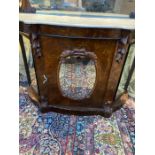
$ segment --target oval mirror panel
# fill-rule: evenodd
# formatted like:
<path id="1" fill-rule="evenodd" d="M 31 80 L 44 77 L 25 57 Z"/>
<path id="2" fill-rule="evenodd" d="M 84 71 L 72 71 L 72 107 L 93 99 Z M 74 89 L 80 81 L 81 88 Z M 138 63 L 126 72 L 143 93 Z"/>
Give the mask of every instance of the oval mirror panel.
<path id="1" fill-rule="evenodd" d="M 95 61 L 93 58 L 94 54 L 94 52 L 92 56 L 90 51 L 89 53 L 83 52 L 79 52 L 80 50 L 78 52 L 72 51 L 68 51 L 67 55 L 66 52 L 61 54 L 61 59 L 58 73 L 59 75 L 59 85 L 61 93 L 64 97 L 67 97 L 74 100 L 80 100 L 85 99 L 90 97 L 93 92 L 95 86 L 96 78 L 96 68 Z"/>

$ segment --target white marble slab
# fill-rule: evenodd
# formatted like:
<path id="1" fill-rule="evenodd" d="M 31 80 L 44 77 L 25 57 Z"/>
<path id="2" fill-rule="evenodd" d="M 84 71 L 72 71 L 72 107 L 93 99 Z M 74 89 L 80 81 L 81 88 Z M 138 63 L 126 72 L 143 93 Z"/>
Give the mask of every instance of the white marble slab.
<path id="1" fill-rule="evenodd" d="M 133 19 L 128 18 L 128 16 L 127 15 L 123 15 L 107 14 L 102 13 L 98 14 L 90 13 L 76 13 L 70 12 L 70 14 L 66 13 L 62 14 L 62 12 L 58 12 L 54 14 L 51 12 L 39 12 L 35 14 L 23 13 L 19 13 L 19 21 L 21 21 L 27 24 L 36 24 L 55 25 L 62 26 L 79 27 L 98 28 L 117 28 L 133 30 L 135 29 L 135 20 Z"/>

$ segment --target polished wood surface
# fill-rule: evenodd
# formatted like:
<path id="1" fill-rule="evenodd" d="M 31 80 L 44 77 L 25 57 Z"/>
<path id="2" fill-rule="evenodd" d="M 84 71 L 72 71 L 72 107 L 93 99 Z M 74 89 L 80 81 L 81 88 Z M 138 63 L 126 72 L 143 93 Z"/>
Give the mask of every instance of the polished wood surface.
<path id="1" fill-rule="evenodd" d="M 30 4 L 29 0 L 20 0 L 21 7 L 20 5 L 19 10 L 20 12 L 29 13 L 35 13 L 36 11 L 36 9 L 30 6 L 32 5 Z"/>

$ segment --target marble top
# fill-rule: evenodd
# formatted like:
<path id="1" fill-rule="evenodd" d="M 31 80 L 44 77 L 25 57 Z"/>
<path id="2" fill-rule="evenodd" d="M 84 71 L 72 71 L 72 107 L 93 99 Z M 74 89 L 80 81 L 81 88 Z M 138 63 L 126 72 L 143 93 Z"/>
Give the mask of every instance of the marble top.
<path id="1" fill-rule="evenodd" d="M 134 19 L 130 19 L 128 15 L 124 15 L 108 13 L 94 13 L 84 12 L 56 11 L 38 11 L 34 14 L 26 13 L 19 13 L 19 21 L 21 21 L 27 24 L 40 24 L 51 25 L 64 26 L 79 27 L 98 28 L 116 28 L 134 30 L 135 28 L 135 21 Z"/>

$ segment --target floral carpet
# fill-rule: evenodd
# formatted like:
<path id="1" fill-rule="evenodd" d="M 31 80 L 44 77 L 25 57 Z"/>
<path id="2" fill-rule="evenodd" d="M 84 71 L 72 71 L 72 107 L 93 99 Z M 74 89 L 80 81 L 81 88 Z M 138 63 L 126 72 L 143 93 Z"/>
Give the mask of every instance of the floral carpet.
<path id="1" fill-rule="evenodd" d="M 114 113 L 111 118 L 105 118 L 99 115 L 85 116 L 65 115 L 53 112 L 42 114 L 29 98 L 28 96 L 25 82 L 20 81 L 19 109 L 19 115 L 20 120 L 19 125 L 19 149 L 20 155 L 134 155 L 135 124 L 134 123 L 134 108 L 130 107 L 130 106 L 122 108 L 122 109 Z M 127 102 L 133 102 L 132 100 Z"/>

